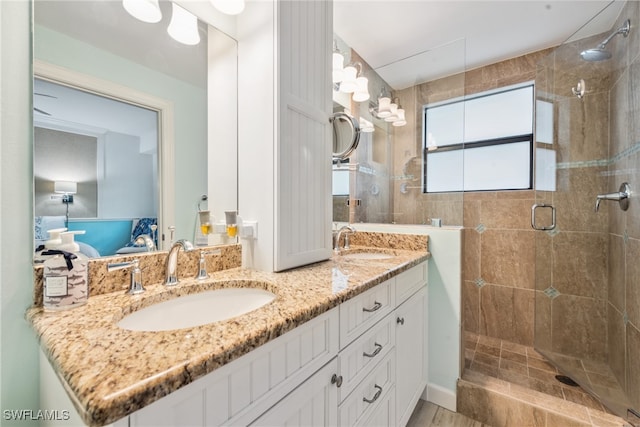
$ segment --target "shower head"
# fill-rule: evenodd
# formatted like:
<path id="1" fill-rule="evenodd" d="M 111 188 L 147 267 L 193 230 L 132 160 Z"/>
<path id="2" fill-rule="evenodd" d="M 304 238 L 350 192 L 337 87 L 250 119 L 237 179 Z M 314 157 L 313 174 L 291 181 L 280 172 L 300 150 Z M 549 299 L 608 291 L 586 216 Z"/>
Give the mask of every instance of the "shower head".
<path id="1" fill-rule="evenodd" d="M 612 55 L 609 51 L 605 50 L 606 45 L 613 39 L 616 35 L 621 34 L 625 37 L 627 37 L 630 31 L 630 21 L 628 18 L 622 26 L 609 36 L 595 48 L 585 50 L 581 52 L 581 56 L 583 60 L 592 62 L 597 61 L 601 61 L 611 59 Z"/>
<path id="2" fill-rule="evenodd" d="M 596 48 L 588 49 L 581 52 L 581 56 L 583 60 L 591 62 L 603 61 L 611 58 L 612 54 L 608 51 L 602 48 L 598 47 Z"/>

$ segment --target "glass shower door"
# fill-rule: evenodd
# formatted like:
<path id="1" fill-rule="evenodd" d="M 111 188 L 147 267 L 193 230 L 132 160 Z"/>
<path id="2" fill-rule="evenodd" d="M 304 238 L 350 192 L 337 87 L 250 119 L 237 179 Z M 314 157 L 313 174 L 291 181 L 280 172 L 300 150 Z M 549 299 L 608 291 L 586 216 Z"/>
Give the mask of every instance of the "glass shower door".
<path id="1" fill-rule="evenodd" d="M 535 348 L 553 363 L 563 375 L 569 377 L 600 400 L 602 404 L 618 415 L 627 418 L 628 410 L 640 410 L 640 390 L 634 384 L 640 380 L 640 362 L 636 362 L 640 346 L 631 347 L 637 325 L 631 324 L 625 299 L 640 283 L 631 283 L 628 274 L 631 261 L 629 241 L 635 245 L 627 224 L 636 222 L 640 214 L 632 209 L 621 211 L 617 202 L 606 201 L 596 210 L 596 195 L 615 193 L 621 183 L 637 177 L 638 159 L 629 129 L 635 127 L 636 115 L 629 114 L 629 92 L 638 96 L 640 90 L 627 75 L 631 73 L 624 44 L 630 41 L 619 38 L 611 49 L 621 57 L 602 62 L 586 62 L 579 53 L 597 44 L 604 34 L 586 38 L 577 38 L 557 48 L 539 64 L 536 76 L 536 174 L 535 185 L 537 205 L 552 206 L 555 213 L 555 225 L 551 226 L 552 208 L 532 210 L 532 223 L 537 225 L 535 234 L 536 252 Z M 625 7 L 613 26 L 624 20 Z"/>

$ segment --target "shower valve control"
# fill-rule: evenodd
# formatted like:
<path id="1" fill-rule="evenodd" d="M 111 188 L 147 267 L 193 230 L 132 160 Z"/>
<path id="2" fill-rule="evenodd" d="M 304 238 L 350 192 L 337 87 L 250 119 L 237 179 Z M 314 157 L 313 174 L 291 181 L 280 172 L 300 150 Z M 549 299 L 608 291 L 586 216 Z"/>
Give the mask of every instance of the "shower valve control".
<path id="1" fill-rule="evenodd" d="M 618 192 L 596 195 L 595 212 L 599 211 L 600 204 L 602 200 L 618 201 L 621 209 L 625 212 L 629 207 L 629 198 L 631 194 L 631 190 L 628 183 L 625 182 L 620 185 Z"/>

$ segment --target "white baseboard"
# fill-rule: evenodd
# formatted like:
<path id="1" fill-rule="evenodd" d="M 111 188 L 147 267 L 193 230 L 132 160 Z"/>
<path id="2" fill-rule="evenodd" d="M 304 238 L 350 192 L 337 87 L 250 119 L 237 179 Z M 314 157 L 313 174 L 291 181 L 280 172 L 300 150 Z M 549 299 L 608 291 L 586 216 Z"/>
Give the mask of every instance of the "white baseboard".
<path id="1" fill-rule="evenodd" d="M 431 402 L 447 409 L 451 411 L 456 412 L 457 405 L 456 400 L 456 393 L 435 384 L 428 384 L 426 389 L 427 401 Z"/>

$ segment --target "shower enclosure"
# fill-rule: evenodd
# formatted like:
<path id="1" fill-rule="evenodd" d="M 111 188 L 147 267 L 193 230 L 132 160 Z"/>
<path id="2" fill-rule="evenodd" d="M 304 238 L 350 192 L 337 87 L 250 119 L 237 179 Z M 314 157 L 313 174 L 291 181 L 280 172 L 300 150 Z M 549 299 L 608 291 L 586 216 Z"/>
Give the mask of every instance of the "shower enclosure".
<path id="1" fill-rule="evenodd" d="M 535 204 L 532 210 L 532 225 L 536 230 L 536 256 L 535 347 L 566 375 L 599 398 L 611 411 L 633 422 L 639 422 L 640 404 L 640 203 L 636 195 L 640 186 L 640 31 L 640 3 L 633 1 L 624 3 L 614 2 L 538 65 L 536 76 L 536 161 Z M 627 19 L 631 26 L 625 31 Z"/>

